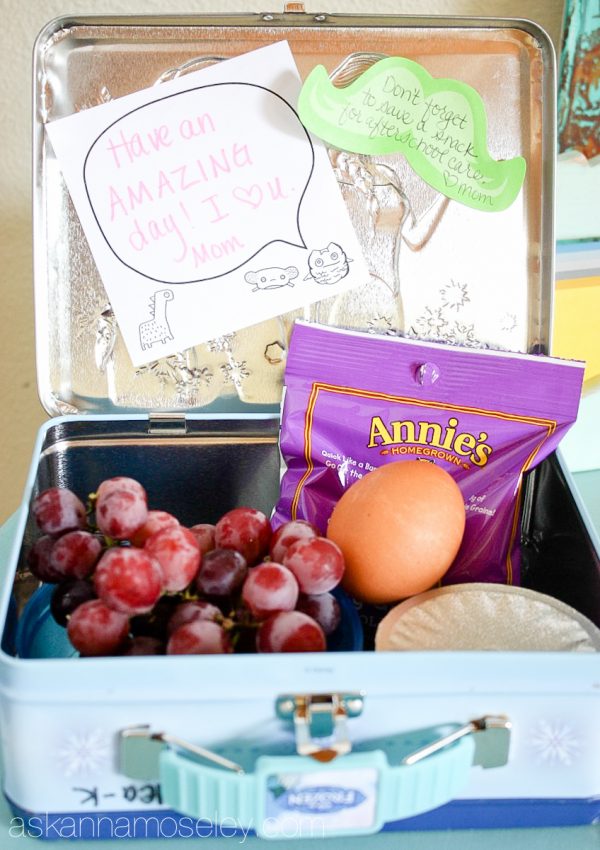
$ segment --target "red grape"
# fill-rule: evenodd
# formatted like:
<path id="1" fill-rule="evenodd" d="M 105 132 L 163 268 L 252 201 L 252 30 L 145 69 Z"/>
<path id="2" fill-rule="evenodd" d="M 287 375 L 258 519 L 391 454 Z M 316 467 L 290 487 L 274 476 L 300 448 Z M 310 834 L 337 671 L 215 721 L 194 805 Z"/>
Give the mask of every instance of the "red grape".
<path id="1" fill-rule="evenodd" d="M 194 534 L 188 529 L 178 525 L 173 527 L 164 528 L 150 537 L 145 543 L 144 550 L 160 564 L 162 570 L 165 590 L 169 592 L 178 592 L 187 587 L 194 578 L 200 565 L 201 557 L 200 549 Z"/>
<path id="2" fill-rule="evenodd" d="M 242 591 L 242 600 L 256 619 L 263 619 L 278 611 L 293 611 L 297 601 L 299 591 L 297 582 L 292 572 L 282 565 L 272 562 L 266 562 L 252 568 L 249 572 L 244 583 Z"/>
<path id="3" fill-rule="evenodd" d="M 129 623 L 127 615 L 114 610 L 98 599 L 93 599 L 82 604 L 76 608 L 70 616 L 67 628 L 67 632 L 72 645 L 84 656 L 96 656 L 109 655 L 118 651 L 124 644 L 128 637 Z"/>
<path id="4" fill-rule="evenodd" d="M 143 550 L 132 547 L 114 547 L 107 550 L 100 559 L 94 577 L 95 588 L 98 595 L 107 605 L 124 614 L 133 615 L 149 612 L 158 600 L 163 590 L 163 577 L 160 565 Z"/>
<path id="5" fill-rule="evenodd" d="M 175 609 L 167 624 L 167 634 L 170 634 L 181 626 L 196 619 L 211 620 L 215 622 L 222 618 L 222 614 L 219 608 L 209 602 L 202 600 L 190 600 L 179 604 Z"/>
<path id="6" fill-rule="evenodd" d="M 308 539 L 320 536 L 319 530 L 312 524 L 303 520 L 292 520 L 279 527 L 273 534 L 270 544 L 270 556 L 271 560 L 281 563 L 286 552 L 289 546 L 301 539 Z"/>
<path id="7" fill-rule="evenodd" d="M 146 521 L 129 539 L 132 545 L 142 548 L 148 538 L 157 532 L 165 528 L 175 527 L 180 525 L 178 519 L 170 513 L 159 510 L 149 510 Z"/>
<path id="8" fill-rule="evenodd" d="M 196 587 L 199 592 L 208 596 L 222 597 L 229 596 L 240 587 L 247 573 L 247 565 L 244 557 L 238 551 L 231 549 L 223 549 L 217 548 L 203 556 L 195 581 Z"/>
<path id="9" fill-rule="evenodd" d="M 130 633 L 134 636 L 150 636 L 166 642 L 168 622 L 180 601 L 178 597 L 169 595 L 163 595 L 153 607 L 151 611 L 131 618 L 130 623 Z"/>
<path id="10" fill-rule="evenodd" d="M 144 487 L 136 480 L 132 478 L 124 476 L 116 476 L 102 481 L 97 490 L 96 495 L 97 498 L 104 498 L 117 491 L 126 491 L 138 494 L 146 498 L 146 493 Z"/>
<path id="11" fill-rule="evenodd" d="M 289 547 L 284 557 L 283 562 L 295 575 L 301 591 L 310 595 L 328 592 L 338 585 L 343 575 L 345 566 L 341 549 L 332 541 L 321 537 L 298 540 Z"/>
<path id="12" fill-rule="evenodd" d="M 73 579 L 64 581 L 57 585 L 54 589 L 51 597 L 50 606 L 51 613 L 55 621 L 62 626 L 66 625 L 70 614 L 83 603 L 95 598 L 95 592 L 92 583 L 86 580 Z"/>
<path id="13" fill-rule="evenodd" d="M 218 624 L 208 620 L 196 619 L 181 626 L 172 633 L 167 644 L 167 654 L 208 654 L 231 653 L 233 649 L 227 632 Z"/>
<path id="14" fill-rule="evenodd" d="M 103 482 L 98 489 L 98 494 L 96 500 L 96 523 L 102 533 L 116 540 L 127 540 L 148 520 L 148 506 L 145 492 L 140 483 L 132 482 L 138 486 L 133 487 L 129 478 L 119 479 L 113 478 Z M 103 489 L 104 485 L 121 480 L 125 482 L 121 489 L 115 484 Z"/>
<path id="15" fill-rule="evenodd" d="M 324 631 L 325 635 L 329 635 L 333 633 L 339 625 L 341 620 L 341 611 L 340 606 L 336 598 L 330 592 L 317 595 L 300 595 L 296 608 L 316 620 Z"/>
<path id="16" fill-rule="evenodd" d="M 32 513 L 39 528 L 45 534 L 57 535 L 71 530 L 86 527 L 86 508 L 79 498 L 68 488 L 53 487 L 45 490 L 36 497 L 32 504 Z"/>
<path id="17" fill-rule="evenodd" d="M 249 566 L 255 564 L 267 554 L 272 532 L 270 523 L 265 514 L 260 511 L 246 507 L 240 507 L 232 510 L 223 515 L 216 525 L 215 530 L 215 543 L 218 548 L 232 549 L 241 553 Z"/>
<path id="18" fill-rule="evenodd" d="M 160 639 L 145 635 L 141 635 L 133 637 L 123 655 L 130 656 L 141 656 L 165 654 L 165 645 Z"/>
<path id="19" fill-rule="evenodd" d="M 76 530 L 67 533 L 57 539 L 50 554 L 50 566 L 63 578 L 70 578 L 83 579 L 91 575 L 103 549 L 101 541 L 93 533 L 83 530 Z"/>
<path id="20" fill-rule="evenodd" d="M 190 531 L 193 533 L 197 540 L 202 554 L 203 555 L 215 548 L 215 526 L 207 523 L 201 523 L 190 527 Z"/>
<path id="21" fill-rule="evenodd" d="M 326 636 L 336 630 L 341 618 L 340 604 L 329 591 L 339 583 L 344 571 L 343 553 L 335 543 L 321 536 L 316 526 L 303 520 L 289 521 L 274 531 L 266 514 L 244 506 L 226 512 L 215 525 L 203 522 L 186 529 L 171 512 L 148 509 L 146 492 L 141 483 L 124 475 L 102 480 L 93 499 L 97 531 L 87 520 L 85 507 L 71 489 L 47 488 L 32 503 L 32 513 L 43 535 L 32 545 L 26 560 L 31 571 L 40 580 L 57 584 L 51 598 L 50 609 L 57 623 L 65 625 L 72 644 L 82 656 L 107 655 L 210 654 L 238 652 L 306 652 L 326 650 Z"/>
<path id="22" fill-rule="evenodd" d="M 64 577 L 52 566 L 50 558 L 52 550 L 56 541 L 55 537 L 48 535 L 44 535 L 36 540 L 29 551 L 27 558 L 27 564 L 33 575 L 40 580 L 44 582 L 53 583 L 60 582 Z"/>
<path id="23" fill-rule="evenodd" d="M 299 611 L 287 611 L 274 614 L 261 624 L 258 630 L 256 643 L 258 652 L 301 652 L 324 651 L 326 647 L 325 635 L 317 622 L 307 615 Z"/>

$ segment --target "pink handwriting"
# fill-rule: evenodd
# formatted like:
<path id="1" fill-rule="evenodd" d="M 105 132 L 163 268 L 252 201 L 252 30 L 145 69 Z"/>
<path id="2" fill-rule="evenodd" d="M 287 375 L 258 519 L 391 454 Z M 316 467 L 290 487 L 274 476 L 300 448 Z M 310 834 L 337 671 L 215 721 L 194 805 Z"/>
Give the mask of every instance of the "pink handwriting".
<path id="1" fill-rule="evenodd" d="M 288 198 L 280 178 L 276 177 L 261 183 L 256 183 L 245 186 L 237 185 L 228 193 L 214 193 L 198 199 L 189 207 L 186 201 L 178 200 L 179 211 L 145 220 L 135 216 L 128 238 L 131 248 L 136 252 L 142 252 L 153 244 L 167 245 L 171 253 L 171 261 L 175 263 L 192 262 L 194 269 L 206 263 L 226 258 L 245 245 L 235 233 L 220 241 L 193 243 L 193 231 L 201 232 L 205 237 L 208 225 L 218 225 L 232 215 L 234 221 L 239 217 L 238 226 L 243 227 L 250 210 L 255 210 L 267 203 L 275 203 Z M 159 178 L 156 198 L 141 180 L 134 192 L 131 186 L 128 198 L 132 210 L 136 204 L 141 204 L 161 197 L 161 193 L 172 190 L 165 188 L 170 182 Z M 113 197 L 113 213 L 119 209 L 127 216 L 130 211 L 115 190 Z M 235 206 L 236 201 L 243 206 L 236 213 Z"/>
<path id="2" fill-rule="evenodd" d="M 271 181 L 266 181 L 266 190 L 256 183 L 249 186 L 237 186 L 233 188 L 232 193 L 233 197 L 238 201 L 255 209 L 261 206 L 264 200 L 269 198 L 273 201 L 280 200 L 284 200 L 288 197 L 283 190 L 280 178 L 278 177 Z"/>
<path id="3" fill-rule="evenodd" d="M 130 234 L 129 238 L 129 242 L 132 248 L 137 251 L 141 251 L 151 243 L 173 236 L 177 239 L 180 250 L 179 255 L 172 258 L 177 262 L 182 261 L 186 255 L 188 250 L 186 241 L 172 213 L 167 216 L 163 217 L 162 222 L 151 220 L 146 223 L 144 227 L 139 223 L 138 219 L 134 219 L 134 228 Z"/>
<path id="4" fill-rule="evenodd" d="M 223 213 L 220 208 L 217 201 L 218 195 L 214 194 L 206 198 L 201 202 L 209 204 L 214 217 L 209 219 L 209 223 L 216 223 L 222 220 L 227 217 L 230 213 Z"/>
<path id="5" fill-rule="evenodd" d="M 111 138 L 109 139 L 107 149 L 112 154 L 114 165 L 118 168 L 122 168 L 121 155 L 125 156 L 125 163 L 131 164 L 141 157 L 146 157 L 164 148 L 172 145 L 169 126 L 163 124 L 144 134 L 140 133 L 135 133 L 128 138 L 122 129 L 119 134 L 120 141 L 116 142 Z"/>
<path id="6" fill-rule="evenodd" d="M 230 256 L 245 245 L 235 235 L 219 242 L 213 243 L 203 243 L 199 246 L 192 246 L 192 255 L 194 262 L 196 268 L 204 263 Z"/>
<path id="7" fill-rule="evenodd" d="M 142 225 L 136 217 L 134 221 L 134 228 L 130 234 L 129 241 L 132 248 L 136 251 L 142 251 L 151 244 L 169 238 L 175 238 L 175 245 L 172 258 L 175 263 L 182 263 L 190 253 L 195 269 L 206 263 L 228 257 L 244 246 L 236 234 L 217 242 L 203 242 L 198 245 L 190 245 L 172 213 L 160 220 L 151 220 Z M 183 212 L 188 215 L 184 207 Z"/>
<path id="8" fill-rule="evenodd" d="M 129 136 L 121 129 L 116 140 L 109 136 L 106 150 L 112 155 L 114 165 L 119 170 L 123 164 L 132 164 L 142 157 L 146 157 L 172 145 L 171 128 L 165 123 L 146 132 L 135 132 Z M 178 127 L 178 134 L 182 140 L 189 141 L 208 132 L 216 132 L 215 122 L 210 114 L 206 113 L 191 119 L 187 118 L 182 120 Z"/>
<path id="9" fill-rule="evenodd" d="M 221 148 L 218 152 L 209 154 L 202 159 L 197 159 L 192 163 L 185 163 L 167 171 L 161 169 L 155 172 L 149 180 L 139 180 L 137 184 L 128 184 L 117 187 L 111 184 L 108 188 L 110 216 L 112 222 L 118 215 L 125 216 L 144 204 L 162 200 L 168 196 L 174 196 L 231 173 L 236 170 L 251 166 L 253 162 L 247 145 L 235 143 L 229 148 Z M 271 188 L 271 194 L 274 198 L 275 189 Z"/>
<path id="10" fill-rule="evenodd" d="M 193 119 L 186 119 L 182 120 L 179 126 L 179 134 L 182 139 L 186 140 L 190 140 L 198 136 L 205 135 L 208 129 L 212 132 L 217 131 L 212 116 L 205 112 L 202 116 L 197 116 Z"/>

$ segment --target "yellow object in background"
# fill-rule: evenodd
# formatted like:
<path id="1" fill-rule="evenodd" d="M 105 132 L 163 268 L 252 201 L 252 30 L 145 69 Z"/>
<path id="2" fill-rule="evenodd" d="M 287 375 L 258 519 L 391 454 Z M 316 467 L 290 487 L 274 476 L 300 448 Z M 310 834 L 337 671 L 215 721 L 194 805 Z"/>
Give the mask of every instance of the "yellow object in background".
<path id="1" fill-rule="evenodd" d="M 600 385 L 600 275 L 573 279 L 557 280 L 555 286 L 554 317 L 552 355 L 561 358 L 582 360 L 587 363 L 584 378 L 584 392 L 589 391 L 594 387 Z"/>

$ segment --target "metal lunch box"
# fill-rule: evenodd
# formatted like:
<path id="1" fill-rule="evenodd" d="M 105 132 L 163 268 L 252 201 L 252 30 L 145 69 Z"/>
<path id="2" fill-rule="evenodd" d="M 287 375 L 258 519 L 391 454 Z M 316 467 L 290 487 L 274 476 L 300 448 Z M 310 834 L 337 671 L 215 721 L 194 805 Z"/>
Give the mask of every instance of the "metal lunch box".
<path id="1" fill-rule="evenodd" d="M 35 49 L 35 271 L 39 393 L 52 418 L 39 433 L 25 490 L 10 567 L 15 583 L 3 589 L 0 685 L 5 796 L 28 834 L 43 837 L 186 837 L 254 831 L 265 837 L 314 837 L 398 829 L 591 823 L 600 813 L 598 660 L 595 653 L 459 652 L 356 653 L 350 636 L 335 653 L 315 654 L 73 659 L 41 602 L 24 558 L 36 531 L 28 509 L 33 495 L 51 485 L 64 485 L 86 494 L 111 475 L 130 475 L 144 482 L 151 502 L 176 514 L 184 524 L 214 520 L 230 507 L 248 503 L 269 513 L 276 499 L 279 479 L 278 417 L 287 339 L 296 314 L 286 315 L 133 370 L 44 130 L 46 122 L 274 41 L 287 38 L 303 76 L 319 62 L 342 84 L 369 56 L 400 55 L 420 61 L 433 75 L 459 78 L 478 89 L 487 105 L 490 149 L 498 159 L 521 153 L 529 162 L 525 186 L 511 210 L 497 218 L 443 202 L 397 155 L 361 160 L 373 178 L 369 190 L 381 236 L 374 244 L 365 223 L 366 200 L 331 152 L 340 187 L 373 272 L 388 288 L 369 287 L 352 299 L 328 299 L 304 310 L 304 319 L 371 330 L 419 335 L 433 330 L 427 316 L 442 315 L 441 291 L 466 275 L 476 305 L 510 278 L 521 295 L 496 325 L 454 316 L 433 328 L 442 340 L 546 352 L 549 347 L 553 261 L 554 70 L 551 43 L 535 25 L 521 21 L 306 14 L 299 3 L 278 14 L 182 18 L 59 18 L 41 33 Z M 553 456 L 528 476 L 521 532 L 527 584 L 568 603 L 600 625 L 600 574 L 596 544 L 558 457 Z M 428 306 L 419 303 L 420 281 L 437 270 Z M 382 177 L 390 167 L 399 178 L 393 184 Z"/>

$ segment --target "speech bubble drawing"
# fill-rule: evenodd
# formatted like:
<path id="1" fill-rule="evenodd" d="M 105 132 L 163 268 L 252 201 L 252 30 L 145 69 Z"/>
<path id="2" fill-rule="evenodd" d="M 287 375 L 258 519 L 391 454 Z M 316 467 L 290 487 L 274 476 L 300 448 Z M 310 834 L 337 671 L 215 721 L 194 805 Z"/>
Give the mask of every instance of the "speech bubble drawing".
<path id="1" fill-rule="evenodd" d="M 526 162 L 522 157 L 501 161 L 493 160 L 487 149 L 487 122 L 484 104 L 479 94 L 470 86 L 455 80 L 434 78 L 418 63 L 400 56 L 379 60 L 345 88 L 334 88 L 323 66 L 316 66 L 307 78 L 300 93 L 298 111 L 302 122 L 317 136 L 338 148 L 364 154 L 382 154 L 400 151 L 418 174 L 429 184 L 446 196 L 478 210 L 501 211 L 513 203 L 524 181 Z"/>
<path id="2" fill-rule="evenodd" d="M 310 137 L 292 106 L 277 93 L 254 83 L 228 82 L 197 87 L 162 97 L 134 109 L 108 126 L 93 143 L 85 158 L 82 177 L 90 206 L 103 237 L 111 251 L 124 265 L 151 280 L 172 284 L 212 280 L 237 269 L 274 241 L 306 248 L 300 227 L 300 207 L 314 168 L 314 150 Z"/>

